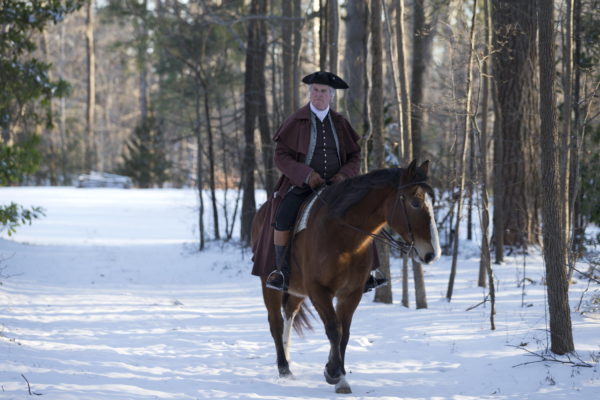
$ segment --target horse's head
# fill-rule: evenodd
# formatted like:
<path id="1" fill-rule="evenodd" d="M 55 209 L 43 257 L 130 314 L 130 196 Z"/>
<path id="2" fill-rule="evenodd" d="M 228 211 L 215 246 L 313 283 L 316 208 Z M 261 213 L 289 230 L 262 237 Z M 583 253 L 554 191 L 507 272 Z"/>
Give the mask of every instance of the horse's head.
<path id="1" fill-rule="evenodd" d="M 437 228 L 433 209 L 434 193 L 430 186 L 426 184 L 429 163 L 427 160 L 418 167 L 415 159 L 402 173 L 397 187 L 395 187 L 393 196 L 389 196 L 386 202 L 385 209 L 387 223 L 399 234 L 408 246 L 404 245 L 412 258 L 416 261 L 427 264 L 434 262 L 440 257 L 441 253 Z"/>

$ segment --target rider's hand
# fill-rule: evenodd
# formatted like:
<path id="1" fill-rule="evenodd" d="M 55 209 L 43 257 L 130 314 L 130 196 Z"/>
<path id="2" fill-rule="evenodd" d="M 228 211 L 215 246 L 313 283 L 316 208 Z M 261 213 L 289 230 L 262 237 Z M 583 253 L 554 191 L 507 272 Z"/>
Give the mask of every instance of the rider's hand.
<path id="1" fill-rule="evenodd" d="M 326 183 L 324 179 L 317 173 L 313 171 L 310 176 L 309 179 L 308 183 L 311 188 L 314 189 L 325 184 Z"/>
<path id="2" fill-rule="evenodd" d="M 341 182 L 346 179 L 346 177 L 345 175 L 341 173 L 338 173 L 332 177 L 330 181 L 331 181 L 332 184 L 335 184 Z"/>

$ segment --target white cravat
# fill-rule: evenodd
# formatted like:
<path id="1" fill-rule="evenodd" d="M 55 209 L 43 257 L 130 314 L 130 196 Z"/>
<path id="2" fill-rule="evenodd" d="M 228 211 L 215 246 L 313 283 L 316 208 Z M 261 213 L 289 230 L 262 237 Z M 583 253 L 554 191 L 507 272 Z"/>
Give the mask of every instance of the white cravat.
<path id="1" fill-rule="evenodd" d="M 319 118 L 322 123 L 329 111 L 329 106 L 324 110 L 320 110 L 315 107 L 311 102 L 310 104 L 310 108 L 313 113 Z"/>

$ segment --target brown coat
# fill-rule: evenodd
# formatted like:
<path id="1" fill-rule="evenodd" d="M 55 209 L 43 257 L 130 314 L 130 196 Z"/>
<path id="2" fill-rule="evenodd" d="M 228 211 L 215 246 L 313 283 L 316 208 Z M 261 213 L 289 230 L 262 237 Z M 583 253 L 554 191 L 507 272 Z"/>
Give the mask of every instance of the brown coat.
<path id="1" fill-rule="evenodd" d="M 308 104 L 286 119 L 272 139 L 277 142 L 275 151 L 274 160 L 276 167 L 281 171 L 282 175 L 276 185 L 273 197 L 269 198 L 265 204 L 268 221 L 254 240 L 253 249 L 253 263 L 252 275 L 267 276 L 274 268 L 273 224 L 276 211 L 284 196 L 292 185 L 303 186 L 306 179 L 312 172 L 312 168 L 304 163 L 308 150 L 311 129 L 310 108 Z M 359 137 L 350 124 L 342 115 L 330 109 L 331 115 L 339 141 L 341 164 L 339 172 L 351 178 L 360 172 L 360 152 Z"/>

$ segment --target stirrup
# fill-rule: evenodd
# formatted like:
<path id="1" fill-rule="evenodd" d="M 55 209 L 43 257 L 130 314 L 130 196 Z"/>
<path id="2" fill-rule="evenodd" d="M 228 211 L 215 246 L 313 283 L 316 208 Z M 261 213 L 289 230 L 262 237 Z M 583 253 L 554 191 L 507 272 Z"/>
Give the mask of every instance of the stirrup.
<path id="1" fill-rule="evenodd" d="M 276 269 L 269 274 L 266 280 L 265 286 L 268 288 L 280 291 L 287 291 L 288 288 L 286 282 L 285 275 L 281 271 Z"/>
<path id="2" fill-rule="evenodd" d="M 374 289 L 384 286 L 388 284 L 388 280 L 384 277 L 384 275 L 381 271 L 377 270 L 375 270 L 374 274 L 370 274 L 368 279 L 366 283 L 365 284 L 364 293 L 366 293 Z"/>

